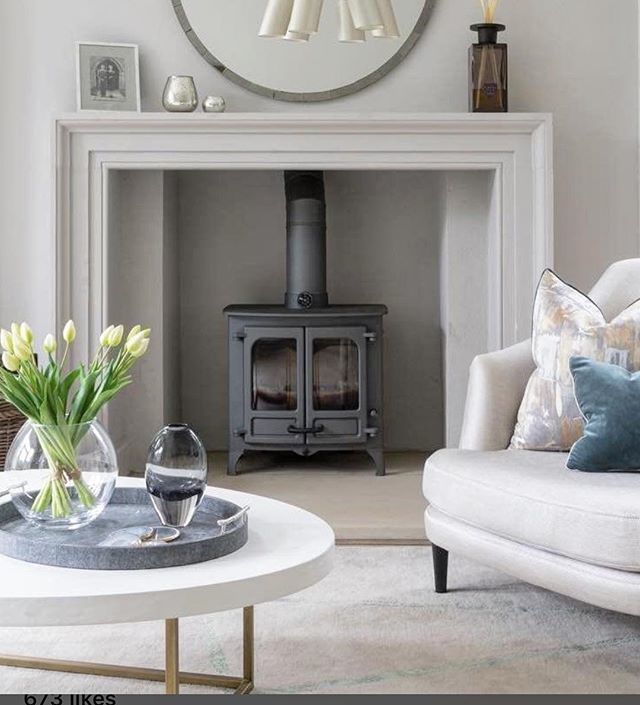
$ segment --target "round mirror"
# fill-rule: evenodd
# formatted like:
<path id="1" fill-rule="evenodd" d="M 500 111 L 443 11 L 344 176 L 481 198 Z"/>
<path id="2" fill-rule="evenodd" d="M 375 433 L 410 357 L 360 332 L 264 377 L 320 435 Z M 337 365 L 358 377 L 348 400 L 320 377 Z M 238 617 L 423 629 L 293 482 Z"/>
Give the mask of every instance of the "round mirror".
<path id="1" fill-rule="evenodd" d="M 436 0 L 298 0 L 171 0 L 178 18 L 187 36 L 202 56 L 226 77 L 249 90 L 275 99 L 301 102 L 327 100 L 354 93 L 378 80 L 398 65 L 414 46 L 428 22 Z M 355 26 L 365 27 L 365 19 L 354 14 L 360 10 L 387 10 L 391 8 L 391 29 L 387 13 L 386 26 L 378 25 L 366 31 Z M 288 31 L 286 38 L 274 31 L 274 26 L 283 20 L 283 6 L 286 14 L 285 26 L 299 28 L 300 23 L 311 22 L 314 32 L 307 34 Z M 298 4 L 314 16 L 295 17 Z"/>

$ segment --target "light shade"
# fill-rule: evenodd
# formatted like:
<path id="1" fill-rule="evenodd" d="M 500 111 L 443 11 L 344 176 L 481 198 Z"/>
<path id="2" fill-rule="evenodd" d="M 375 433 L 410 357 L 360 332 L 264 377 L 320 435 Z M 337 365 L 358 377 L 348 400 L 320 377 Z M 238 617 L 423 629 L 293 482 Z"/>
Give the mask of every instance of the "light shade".
<path id="1" fill-rule="evenodd" d="M 372 36 L 379 38 L 399 38 L 400 34 L 393 8 L 392 4 L 392 0 L 377 0 L 377 4 L 383 23 L 383 29 L 372 29 Z"/>
<path id="2" fill-rule="evenodd" d="M 288 29 L 294 4 L 294 0 L 269 0 L 264 14 L 262 23 L 259 32 L 259 36 L 264 37 L 284 37 Z"/>
<path id="3" fill-rule="evenodd" d="M 287 31 L 283 38 L 288 41 L 301 42 L 307 42 L 311 36 L 306 33 L 302 33 Z"/>
<path id="4" fill-rule="evenodd" d="M 382 17 L 377 4 L 376 0 L 347 0 L 355 28 L 365 31 L 384 28 Z"/>
<path id="5" fill-rule="evenodd" d="M 323 4 L 323 0 L 294 0 L 292 11 L 288 27 L 288 31 L 297 34 L 313 34 L 317 33 Z"/>
<path id="6" fill-rule="evenodd" d="M 359 43 L 365 41 L 365 32 L 355 28 L 347 0 L 338 0 L 339 26 L 339 42 L 355 42 Z"/>

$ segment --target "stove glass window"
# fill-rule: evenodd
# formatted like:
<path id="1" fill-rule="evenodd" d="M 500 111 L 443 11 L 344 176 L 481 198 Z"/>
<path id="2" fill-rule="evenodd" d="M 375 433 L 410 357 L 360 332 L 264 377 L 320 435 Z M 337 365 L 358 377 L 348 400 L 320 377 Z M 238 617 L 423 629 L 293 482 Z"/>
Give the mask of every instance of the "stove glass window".
<path id="1" fill-rule="evenodd" d="M 313 410 L 337 411 L 342 410 L 356 410 L 360 408 L 359 391 L 359 352 L 357 344 L 350 338 L 318 338 L 313 340 Z"/>
<path id="2" fill-rule="evenodd" d="M 297 409 L 298 405 L 297 376 L 297 343 L 296 339 L 276 338 L 264 338 L 255 342 L 252 351 L 252 409 L 263 411 L 292 411 Z"/>

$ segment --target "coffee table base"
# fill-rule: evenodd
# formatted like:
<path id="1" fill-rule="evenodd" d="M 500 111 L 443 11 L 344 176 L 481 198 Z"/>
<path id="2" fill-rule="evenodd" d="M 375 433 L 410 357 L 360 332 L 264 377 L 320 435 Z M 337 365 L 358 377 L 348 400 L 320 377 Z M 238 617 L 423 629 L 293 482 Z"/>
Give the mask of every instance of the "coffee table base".
<path id="1" fill-rule="evenodd" d="M 186 684 L 231 689 L 237 694 L 249 694 L 254 688 L 254 613 L 253 606 L 243 608 L 243 675 L 240 677 L 183 672 L 179 671 L 179 619 L 165 619 L 165 670 L 157 669 L 113 665 L 97 663 L 34 658 L 30 657 L 0 655 L 0 666 L 44 670 L 110 677 L 166 682 L 166 694 L 178 694 L 180 684 Z"/>

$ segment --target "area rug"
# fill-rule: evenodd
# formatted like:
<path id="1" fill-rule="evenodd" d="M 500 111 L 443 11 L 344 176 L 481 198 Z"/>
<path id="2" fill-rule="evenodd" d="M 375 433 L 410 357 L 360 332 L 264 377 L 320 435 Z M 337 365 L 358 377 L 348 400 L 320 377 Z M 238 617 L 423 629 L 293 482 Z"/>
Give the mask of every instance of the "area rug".
<path id="1" fill-rule="evenodd" d="M 538 589 L 454 555 L 450 559 L 450 593 L 440 596 L 433 593 L 430 548 L 418 547 L 339 547 L 335 571 L 321 583 L 299 594 L 256 608 L 256 681 L 258 693 L 637 693 L 640 689 L 640 670 L 637 657 L 640 644 L 640 619 L 605 611 Z M 159 623 L 84 628 L 0 630 L 0 651 L 46 656 L 100 660 L 130 665 L 162 666 L 163 625 Z M 240 669 L 240 613 L 232 613 L 182 620 L 182 668 L 237 673 Z M 161 693 L 161 684 L 63 674 L 0 668 L 0 693 L 50 692 L 67 693 Z M 206 693 L 205 688 L 183 687 L 185 693 Z"/>

